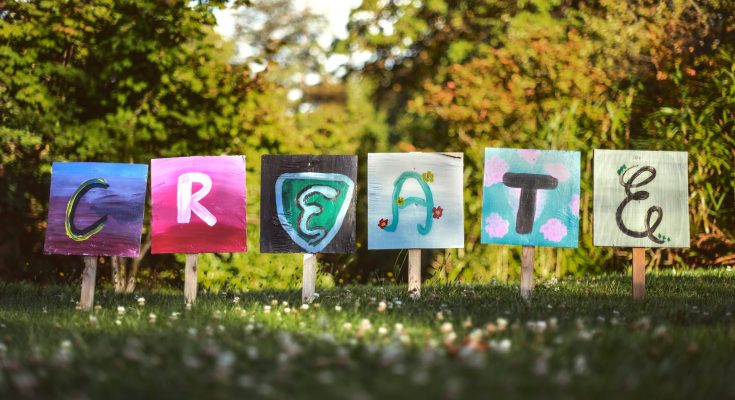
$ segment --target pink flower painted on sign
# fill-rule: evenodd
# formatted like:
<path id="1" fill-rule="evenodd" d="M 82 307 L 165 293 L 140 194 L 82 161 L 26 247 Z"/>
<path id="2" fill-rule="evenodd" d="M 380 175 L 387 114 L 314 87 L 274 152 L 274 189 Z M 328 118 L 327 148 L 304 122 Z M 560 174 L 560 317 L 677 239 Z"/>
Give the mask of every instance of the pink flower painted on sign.
<path id="1" fill-rule="evenodd" d="M 541 226 L 540 231 L 544 236 L 545 239 L 554 242 L 560 242 L 567 234 L 567 228 L 560 220 L 555 218 L 552 218 L 548 220 Z"/>
<path id="2" fill-rule="evenodd" d="M 568 205 L 572 214 L 578 217 L 579 215 L 579 204 L 580 196 L 577 194 L 572 195 L 572 196 Z"/>
<path id="3" fill-rule="evenodd" d="M 529 149 L 518 149 L 518 154 L 528 162 L 532 164 L 535 164 L 539 155 L 540 151 L 539 150 Z"/>
<path id="4" fill-rule="evenodd" d="M 485 229 L 488 234 L 491 238 L 494 237 L 501 238 L 505 236 L 508 232 L 509 222 L 501 217 L 498 213 L 491 213 L 486 219 L 486 224 Z"/>
<path id="5" fill-rule="evenodd" d="M 544 170 L 555 178 L 560 182 L 564 182 L 569 179 L 571 173 L 563 163 L 549 163 L 544 165 Z"/>
<path id="6" fill-rule="evenodd" d="M 507 163 L 501 158 L 496 156 L 494 156 L 485 162 L 484 175 L 484 179 L 483 186 L 491 186 L 497 183 L 502 182 L 503 175 L 508 171 L 509 167 Z"/>

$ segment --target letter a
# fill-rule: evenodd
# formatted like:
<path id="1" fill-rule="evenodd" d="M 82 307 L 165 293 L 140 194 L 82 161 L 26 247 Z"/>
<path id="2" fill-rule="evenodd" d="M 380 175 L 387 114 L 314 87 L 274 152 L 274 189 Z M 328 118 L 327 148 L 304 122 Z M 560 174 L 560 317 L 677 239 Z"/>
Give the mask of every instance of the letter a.
<path id="1" fill-rule="evenodd" d="M 191 172 L 180 175 L 178 179 L 177 192 L 177 223 L 189 223 L 191 218 L 192 211 L 205 222 L 208 226 L 214 226 L 217 221 L 216 217 L 207 209 L 199 203 L 210 191 L 212 187 L 212 180 L 208 175 L 198 172 Z M 193 182 L 201 183 L 202 187 L 195 193 L 192 193 Z"/>

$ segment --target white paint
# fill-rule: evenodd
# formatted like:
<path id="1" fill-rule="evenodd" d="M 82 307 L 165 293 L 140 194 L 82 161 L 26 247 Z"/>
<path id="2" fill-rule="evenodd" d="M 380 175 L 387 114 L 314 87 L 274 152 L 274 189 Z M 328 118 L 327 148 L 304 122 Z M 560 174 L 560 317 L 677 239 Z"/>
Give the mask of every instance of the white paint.
<path id="1" fill-rule="evenodd" d="M 306 199 L 313 193 L 318 193 L 328 199 L 335 199 L 340 194 L 337 190 L 329 186 L 323 185 L 315 185 L 307 189 L 300 194 L 297 199 L 297 202 L 303 210 L 303 214 L 298 225 L 301 231 L 310 236 L 315 236 L 315 240 L 320 240 L 328 233 L 323 229 L 313 230 L 308 227 L 308 223 L 311 217 L 319 215 L 322 210 L 320 206 L 309 204 L 306 203 Z M 339 226 L 335 229 L 339 231 Z"/>
<path id="2" fill-rule="evenodd" d="M 206 208 L 199 203 L 211 190 L 212 186 L 212 179 L 207 175 L 200 172 L 190 172 L 179 175 L 177 189 L 177 223 L 189 223 L 190 221 L 192 212 L 204 221 L 208 226 L 214 226 L 217 221 L 216 217 Z M 197 192 L 192 193 L 193 182 L 203 185 Z"/>
<path id="3" fill-rule="evenodd" d="M 687 152 L 661 151 L 613 150 L 604 150 L 594 149 L 594 194 L 593 213 L 594 219 L 593 240 L 594 246 L 637 247 L 647 248 L 654 247 L 686 248 L 690 245 L 689 222 Z M 646 237 L 638 238 L 627 235 L 618 227 L 615 214 L 622 201 L 626 198 L 625 188 L 620 184 L 620 177 L 617 172 L 623 165 L 629 168 L 639 166 L 649 166 L 655 168 L 657 177 L 644 185 L 631 188 L 631 192 L 648 192 L 647 198 L 629 202 L 622 210 L 622 220 L 627 228 L 636 231 L 645 231 L 645 217 L 651 207 L 660 207 L 663 214 L 660 224 L 653 235 L 661 234 L 671 239 L 663 243 L 657 243 Z M 642 176 L 638 181 L 646 179 Z"/>
<path id="4" fill-rule="evenodd" d="M 368 153 L 368 217 L 367 224 L 369 249 L 397 249 L 464 248 L 463 153 L 413 153 Z M 425 225 L 426 209 L 416 204 L 400 209 L 400 219 L 395 232 L 389 232 L 379 227 L 379 221 L 384 218 L 392 222 L 392 196 L 396 180 L 403 172 L 412 171 L 422 174 L 430 170 L 434 175 L 433 182 L 427 183 L 433 195 L 434 207 L 442 207 L 443 211 L 441 218 L 433 220 L 430 232 L 422 236 L 417 229 L 417 225 Z M 411 197 L 426 198 L 419 183 L 409 178 L 402 188 L 400 196 L 406 198 Z"/>

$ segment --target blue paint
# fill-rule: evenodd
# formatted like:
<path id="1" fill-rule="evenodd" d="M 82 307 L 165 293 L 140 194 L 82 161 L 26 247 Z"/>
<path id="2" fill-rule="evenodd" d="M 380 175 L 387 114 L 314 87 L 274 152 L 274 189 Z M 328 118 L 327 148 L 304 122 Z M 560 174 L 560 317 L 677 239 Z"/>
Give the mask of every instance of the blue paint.
<path id="1" fill-rule="evenodd" d="M 483 183 L 483 205 L 481 229 L 481 243 L 576 248 L 578 244 L 580 177 L 580 153 L 572 151 L 554 151 L 487 148 L 485 152 L 485 171 Z M 516 225 L 520 201 L 521 189 L 508 187 L 507 183 L 508 174 L 537 174 L 543 176 L 553 176 L 559 183 L 552 189 L 537 189 L 532 226 L 529 233 L 519 233 Z"/>
<path id="2" fill-rule="evenodd" d="M 426 219 L 423 225 L 417 223 L 417 230 L 422 235 L 426 235 L 431 231 L 433 218 L 432 213 L 434 206 L 433 194 L 427 183 L 423 179 L 421 175 L 416 172 L 411 171 L 402 173 L 394 183 L 394 188 L 392 196 L 392 222 L 383 229 L 389 232 L 394 232 L 399 224 L 399 220 L 400 210 L 413 204 L 424 207 L 426 211 Z M 413 179 L 418 182 L 423 191 L 425 198 L 415 197 L 409 197 L 404 199 L 403 204 L 399 205 L 398 200 L 403 186 L 407 179 Z"/>

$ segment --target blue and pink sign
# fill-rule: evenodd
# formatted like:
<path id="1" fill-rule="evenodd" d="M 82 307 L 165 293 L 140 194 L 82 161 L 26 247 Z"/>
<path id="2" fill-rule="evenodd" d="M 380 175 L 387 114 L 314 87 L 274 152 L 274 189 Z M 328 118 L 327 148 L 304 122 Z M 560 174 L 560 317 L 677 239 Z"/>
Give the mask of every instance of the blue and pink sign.
<path id="1" fill-rule="evenodd" d="M 578 244 L 580 186 L 580 153 L 575 151 L 553 151 L 526 149 L 485 148 L 485 168 L 483 180 L 483 204 L 481 242 L 485 244 L 501 244 L 576 248 Z"/>
<path id="2" fill-rule="evenodd" d="M 148 166 L 135 164 L 63 162 L 52 164 L 49 210 L 44 253 L 51 254 L 112 256 L 136 257 L 139 253 L 147 186 Z"/>

